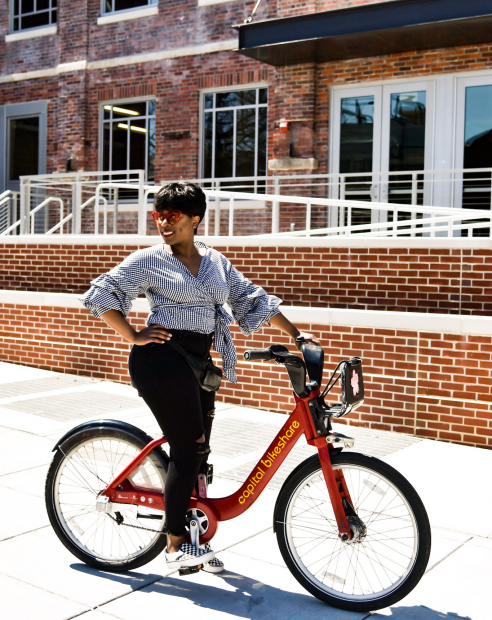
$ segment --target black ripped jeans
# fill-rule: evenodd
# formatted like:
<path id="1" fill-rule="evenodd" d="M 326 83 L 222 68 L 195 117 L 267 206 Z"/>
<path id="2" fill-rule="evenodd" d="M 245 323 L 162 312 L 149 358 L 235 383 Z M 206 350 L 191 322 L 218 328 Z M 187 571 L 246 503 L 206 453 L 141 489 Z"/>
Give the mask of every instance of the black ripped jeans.
<path id="1" fill-rule="evenodd" d="M 166 343 L 150 343 L 143 346 L 133 346 L 129 359 L 129 370 L 133 383 L 157 420 L 169 444 L 170 450 L 170 463 L 164 491 L 166 526 L 169 533 L 176 536 L 185 534 L 185 518 L 190 498 L 196 482 L 200 467 L 208 458 L 210 437 L 214 413 L 215 392 L 207 392 L 201 389 L 192 371 L 183 357 Z M 210 351 L 213 335 L 205 335 L 190 331 L 169 329 L 173 336 L 188 352 L 204 358 Z M 204 436 L 205 443 L 197 443 Z"/>

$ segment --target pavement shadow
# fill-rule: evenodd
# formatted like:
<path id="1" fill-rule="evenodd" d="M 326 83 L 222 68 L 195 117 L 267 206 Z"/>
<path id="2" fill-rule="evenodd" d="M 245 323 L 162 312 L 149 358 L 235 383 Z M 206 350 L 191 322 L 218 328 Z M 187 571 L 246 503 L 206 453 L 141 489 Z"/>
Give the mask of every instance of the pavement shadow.
<path id="1" fill-rule="evenodd" d="M 211 577 L 223 581 L 233 589 L 224 589 L 223 584 L 217 587 L 186 579 L 153 575 L 145 575 L 133 572 L 123 574 L 107 573 L 78 564 L 72 564 L 70 568 L 128 585 L 133 590 L 140 590 L 146 593 L 158 593 L 188 600 L 198 607 L 253 620 L 265 617 L 266 612 L 270 619 L 281 618 L 311 619 L 314 614 L 326 615 L 327 606 L 308 594 L 294 593 L 271 586 L 237 573 L 227 571 Z M 362 615 L 358 614 L 354 618 L 360 619 Z"/>
<path id="2" fill-rule="evenodd" d="M 409 607 L 397 607 L 391 608 L 391 615 L 384 615 L 377 613 L 371 616 L 371 620 L 473 620 L 468 616 L 461 616 L 454 612 L 440 612 L 424 606 L 413 606 Z"/>

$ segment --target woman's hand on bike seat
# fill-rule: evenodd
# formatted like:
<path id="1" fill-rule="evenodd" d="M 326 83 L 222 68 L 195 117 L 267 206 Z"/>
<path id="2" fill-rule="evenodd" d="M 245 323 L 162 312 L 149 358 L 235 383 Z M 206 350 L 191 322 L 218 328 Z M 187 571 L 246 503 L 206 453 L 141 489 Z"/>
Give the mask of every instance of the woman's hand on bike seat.
<path id="1" fill-rule="evenodd" d="M 301 351 L 301 345 L 304 343 L 309 344 L 313 344 L 318 346 L 322 346 L 321 345 L 318 339 L 312 334 L 304 332 L 302 332 L 295 338 L 295 344 L 297 349 Z"/>

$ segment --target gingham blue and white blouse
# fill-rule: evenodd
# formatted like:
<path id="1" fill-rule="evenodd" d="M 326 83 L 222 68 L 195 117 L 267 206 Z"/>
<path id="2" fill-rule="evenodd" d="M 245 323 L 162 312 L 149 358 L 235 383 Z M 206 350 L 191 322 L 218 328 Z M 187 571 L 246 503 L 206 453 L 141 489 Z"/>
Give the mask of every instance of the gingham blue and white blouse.
<path id="1" fill-rule="evenodd" d="M 141 293 L 145 294 L 150 306 L 150 313 L 147 320 L 147 324 L 158 324 L 171 329 L 188 330 L 206 334 L 215 332 L 213 348 L 221 355 L 225 378 L 234 383 L 238 382 L 236 372 L 237 356 L 228 325 L 234 320 L 223 307 L 225 302 L 229 305 L 241 331 L 246 336 L 258 330 L 275 315 L 282 300 L 275 296 L 266 294 L 260 286 L 255 285 L 237 270 L 224 255 L 196 240 L 194 246 L 207 249 L 201 261 L 197 277 L 193 276 L 182 262 L 164 249 L 162 244 L 139 250 L 131 254 L 119 265 L 91 282 L 91 287 L 79 300 L 97 318 L 111 309 L 119 310 L 126 318 L 131 310 L 132 302 Z"/>

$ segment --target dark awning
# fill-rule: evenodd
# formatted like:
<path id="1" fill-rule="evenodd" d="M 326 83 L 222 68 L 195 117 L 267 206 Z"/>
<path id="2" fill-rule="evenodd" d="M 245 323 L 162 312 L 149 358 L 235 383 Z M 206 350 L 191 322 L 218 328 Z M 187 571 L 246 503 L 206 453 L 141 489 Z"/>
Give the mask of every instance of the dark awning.
<path id="1" fill-rule="evenodd" d="M 239 32 L 239 53 L 275 66 L 315 62 L 324 62 L 402 52 L 492 42 L 492 0 L 392 0 L 394 1 L 321 12 L 307 15 L 268 20 L 236 26 Z"/>

